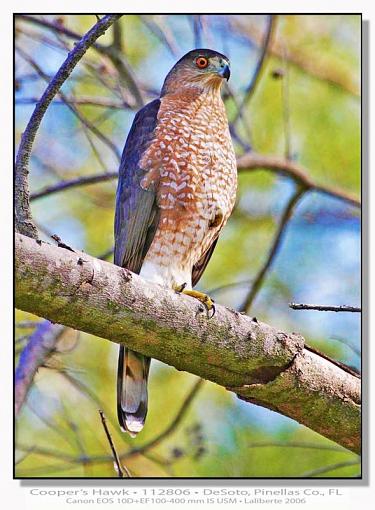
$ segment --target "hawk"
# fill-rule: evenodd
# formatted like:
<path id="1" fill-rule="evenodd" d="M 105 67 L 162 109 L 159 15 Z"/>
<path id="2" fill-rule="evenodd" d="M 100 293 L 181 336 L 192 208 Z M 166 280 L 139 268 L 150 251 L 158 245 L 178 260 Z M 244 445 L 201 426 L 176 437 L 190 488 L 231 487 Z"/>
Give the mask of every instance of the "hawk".
<path id="1" fill-rule="evenodd" d="M 116 199 L 114 263 L 141 275 L 148 280 L 198 298 L 210 309 L 214 306 L 208 296 L 192 290 L 202 275 L 213 252 L 220 232 L 226 223 L 235 203 L 237 180 L 236 160 L 221 92 L 221 84 L 230 77 L 229 59 L 223 55 L 210 49 L 195 49 L 182 57 L 166 76 L 159 98 L 146 105 L 136 115 L 126 141 L 119 170 L 119 176 Z M 134 437 L 142 429 L 146 418 L 148 402 L 146 387 L 151 359 L 120 345 L 118 367 L 117 394 L 117 410 L 120 427 Z"/>

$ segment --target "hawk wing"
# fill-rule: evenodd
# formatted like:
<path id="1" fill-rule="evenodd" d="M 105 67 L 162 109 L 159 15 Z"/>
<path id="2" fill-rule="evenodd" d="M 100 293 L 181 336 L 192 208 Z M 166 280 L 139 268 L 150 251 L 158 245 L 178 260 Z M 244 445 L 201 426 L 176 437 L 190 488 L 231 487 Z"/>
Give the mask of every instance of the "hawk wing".
<path id="1" fill-rule="evenodd" d="M 116 199 L 115 226 L 114 230 L 115 239 L 114 264 L 127 268 L 135 273 L 139 273 L 144 259 L 154 237 L 159 220 L 159 209 L 156 204 L 156 193 L 154 189 L 143 190 L 139 184 L 147 172 L 138 165 L 143 154 L 152 140 L 157 122 L 157 116 L 161 101 L 157 99 L 148 104 L 136 114 L 124 148 L 119 170 L 119 176 Z"/>
<path id="2" fill-rule="evenodd" d="M 210 259 L 215 248 L 216 244 L 218 240 L 218 236 L 213 241 L 210 246 L 202 256 L 198 262 L 193 266 L 192 273 L 192 285 L 193 287 L 197 284 L 203 273 Z"/>

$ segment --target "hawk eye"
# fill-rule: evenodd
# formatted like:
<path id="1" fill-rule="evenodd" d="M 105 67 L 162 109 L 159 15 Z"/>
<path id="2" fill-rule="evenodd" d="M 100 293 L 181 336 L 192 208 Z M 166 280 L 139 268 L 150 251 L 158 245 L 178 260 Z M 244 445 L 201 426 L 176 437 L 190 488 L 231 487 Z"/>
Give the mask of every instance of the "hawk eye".
<path id="1" fill-rule="evenodd" d="M 196 59 L 196 64 L 198 68 L 203 69 L 207 67 L 208 65 L 208 59 L 202 56 L 201 56 Z"/>

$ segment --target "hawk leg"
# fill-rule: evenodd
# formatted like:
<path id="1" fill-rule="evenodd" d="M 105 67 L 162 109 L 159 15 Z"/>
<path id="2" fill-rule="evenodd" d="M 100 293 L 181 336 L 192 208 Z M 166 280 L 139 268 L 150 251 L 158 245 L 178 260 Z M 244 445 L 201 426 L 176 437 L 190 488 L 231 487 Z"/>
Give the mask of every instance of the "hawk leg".
<path id="1" fill-rule="evenodd" d="M 215 314 L 216 309 L 214 303 L 213 299 L 212 299 L 206 294 L 196 290 L 187 290 L 186 287 L 187 283 L 183 283 L 185 284 L 173 287 L 176 292 L 185 294 L 194 298 L 200 301 L 204 306 L 206 310 L 208 319 L 212 318 Z"/>

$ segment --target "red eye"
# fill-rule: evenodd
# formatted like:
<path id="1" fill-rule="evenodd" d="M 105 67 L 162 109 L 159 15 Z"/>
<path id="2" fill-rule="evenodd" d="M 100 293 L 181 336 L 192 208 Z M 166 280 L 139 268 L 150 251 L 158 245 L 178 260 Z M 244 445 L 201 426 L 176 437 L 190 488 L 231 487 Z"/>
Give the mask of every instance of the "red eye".
<path id="1" fill-rule="evenodd" d="M 207 67 L 208 65 L 208 59 L 204 57 L 201 56 L 196 59 L 196 64 L 198 68 L 203 69 Z"/>

